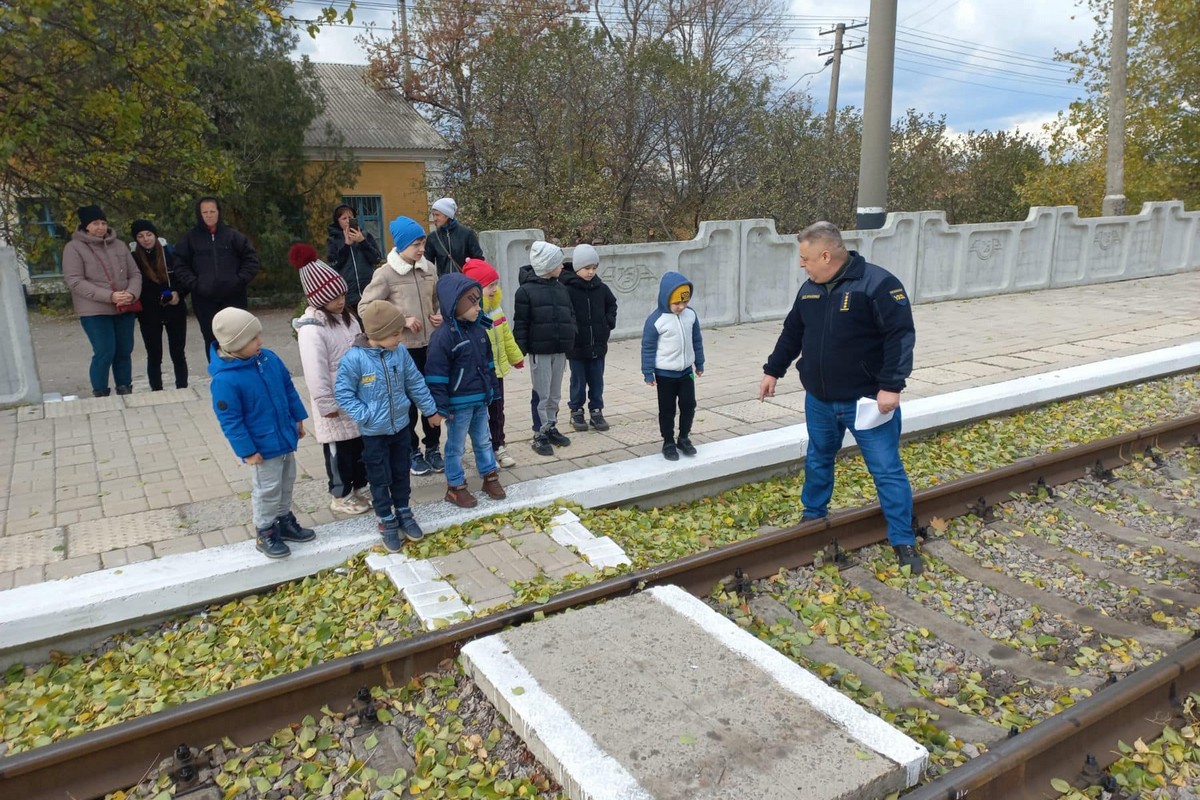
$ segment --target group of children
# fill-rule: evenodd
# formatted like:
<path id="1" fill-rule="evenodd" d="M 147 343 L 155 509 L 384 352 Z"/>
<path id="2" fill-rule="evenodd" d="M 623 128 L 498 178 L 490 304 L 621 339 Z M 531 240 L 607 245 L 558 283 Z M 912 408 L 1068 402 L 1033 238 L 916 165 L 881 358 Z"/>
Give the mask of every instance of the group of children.
<path id="1" fill-rule="evenodd" d="M 323 447 L 332 510 L 348 515 L 374 510 L 385 547 L 393 553 L 424 535 L 410 508 L 410 476 L 445 470 L 447 501 L 468 509 L 478 504 L 467 484 L 463 461 L 469 436 L 484 494 L 495 500 L 506 498 L 497 470 L 516 465 L 505 445 L 504 377 L 529 359 L 533 390 L 534 452 L 548 456 L 571 441 L 556 428 L 563 374 L 570 364 L 569 410 L 574 431 L 609 429 L 603 414 L 603 373 L 609 335 L 616 325 L 617 299 L 597 274 L 599 255 L 591 245 L 576 246 L 572 264 L 565 267 L 563 250 L 547 242 L 533 243 L 529 264 L 521 269 L 511 330 L 502 309 L 498 271 L 482 259 L 467 259 L 461 270 L 440 277 L 424 257 L 425 231 L 416 221 L 400 216 L 389 226 L 395 246 L 362 293 L 356 314 L 346 305 L 347 282 L 306 244 L 293 245 L 288 259 L 298 271 L 309 307 L 294 321 L 304 373 L 316 415 L 313 431 Z M 296 452 L 308 416 L 282 360 L 262 345 L 261 324 L 250 312 L 228 307 L 215 315 L 211 365 L 213 409 L 236 455 L 252 468 L 252 502 L 257 548 L 271 559 L 288 556 L 288 543 L 313 540 L 315 532 L 300 525 L 291 508 Z M 694 377 L 703 374 L 704 358 L 699 322 L 689 305 L 692 286 L 680 273 L 668 272 L 660 284 L 658 308 L 647 318 L 642 338 L 642 372 L 647 384 L 657 388 L 664 458 L 696 454 L 689 437 L 696 406 Z M 422 422 L 424 453 L 416 429 L 418 414 Z M 443 422 L 446 436 L 444 459 L 439 448 Z"/>

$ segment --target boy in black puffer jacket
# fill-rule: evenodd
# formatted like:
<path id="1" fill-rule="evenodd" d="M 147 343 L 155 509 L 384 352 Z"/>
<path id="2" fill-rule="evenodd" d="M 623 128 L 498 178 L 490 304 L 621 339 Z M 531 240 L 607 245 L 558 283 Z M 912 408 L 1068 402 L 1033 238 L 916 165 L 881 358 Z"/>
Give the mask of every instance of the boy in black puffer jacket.
<path id="1" fill-rule="evenodd" d="M 535 436 L 531 446 L 539 455 L 548 456 L 553 454 L 553 446 L 566 447 L 571 441 L 557 430 L 556 423 L 560 399 L 562 378 L 566 363 L 566 353 L 575 343 L 576 319 L 568 290 L 558 281 L 563 265 L 563 252 L 558 246 L 539 240 L 530 247 L 530 263 L 519 270 L 519 285 L 514 300 L 513 333 L 519 348 L 525 353 L 530 364 L 532 387 L 538 401 L 534 416 Z"/>
<path id="2" fill-rule="evenodd" d="M 600 431 L 607 431 L 610 427 L 602 415 L 605 359 L 609 337 L 616 324 L 617 302 L 614 293 L 598 276 L 599 254 L 591 244 L 579 244 L 574 249 L 572 264 L 564 269 L 559 281 L 568 289 L 575 313 L 577 328 L 573 345 L 567 352 L 570 374 L 569 406 L 573 428 L 580 432 L 587 431 L 589 426 L 584 417 L 583 409 L 586 404 L 590 414 L 591 426 Z"/>

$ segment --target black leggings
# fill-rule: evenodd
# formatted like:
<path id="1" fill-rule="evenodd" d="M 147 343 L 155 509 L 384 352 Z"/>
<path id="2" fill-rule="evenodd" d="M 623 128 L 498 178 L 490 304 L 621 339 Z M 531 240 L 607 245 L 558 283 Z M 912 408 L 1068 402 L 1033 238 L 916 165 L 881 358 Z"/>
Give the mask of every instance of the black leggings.
<path id="1" fill-rule="evenodd" d="M 695 375 L 691 373 L 680 378 L 655 375 L 658 403 L 660 432 L 665 442 L 676 442 L 674 429 L 675 421 L 676 403 L 679 409 L 679 438 L 687 438 L 690 433 L 696 411 Z"/>
<path id="2" fill-rule="evenodd" d="M 151 390 L 163 390 L 162 370 L 163 348 L 162 340 L 164 328 L 168 341 L 168 348 L 174 371 L 175 388 L 185 388 L 188 384 L 188 370 L 186 358 L 186 330 L 187 318 L 186 307 L 182 302 L 178 305 L 146 309 L 138 314 L 139 326 L 147 357 L 147 374 Z M 145 303 L 158 302 L 154 297 Z"/>

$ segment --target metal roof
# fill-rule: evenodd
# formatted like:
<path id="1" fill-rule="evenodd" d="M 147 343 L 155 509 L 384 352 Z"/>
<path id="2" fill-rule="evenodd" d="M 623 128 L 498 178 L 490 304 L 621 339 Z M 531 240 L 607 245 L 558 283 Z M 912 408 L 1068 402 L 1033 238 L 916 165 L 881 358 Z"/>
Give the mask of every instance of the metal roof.
<path id="1" fill-rule="evenodd" d="M 450 149 L 446 140 L 394 89 L 376 89 L 366 81 L 366 66 L 362 65 L 313 62 L 315 73 L 325 94 L 326 108 L 305 134 L 306 147 L 321 147 L 321 134 L 328 122 L 343 134 L 345 145 L 353 150 L 445 151 Z"/>

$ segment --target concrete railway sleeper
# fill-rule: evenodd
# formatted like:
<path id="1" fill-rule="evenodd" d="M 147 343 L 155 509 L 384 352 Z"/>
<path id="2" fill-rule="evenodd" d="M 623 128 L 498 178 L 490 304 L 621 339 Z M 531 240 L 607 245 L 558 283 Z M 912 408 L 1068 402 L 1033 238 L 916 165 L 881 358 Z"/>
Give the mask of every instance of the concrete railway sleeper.
<path id="1" fill-rule="evenodd" d="M 813 588 L 818 609 L 835 610 L 845 598 L 859 618 L 886 617 L 899 637 L 880 659 L 875 647 L 842 647 L 854 626 L 843 618 L 804 658 L 824 665 L 832 657 L 838 674 L 897 684 L 879 688 L 889 706 L 905 701 L 941 715 L 946 735 L 971 745 L 965 763 L 907 795 L 914 797 L 1037 797 L 1052 778 L 1083 779 L 1063 772 L 1093 756 L 1097 770 L 1109 764 L 1116 742 L 1156 736 L 1189 695 L 1199 690 L 1200 642 L 1187 642 L 1195 621 L 1195 593 L 1186 573 L 1198 563 L 1184 547 L 1161 548 L 1174 562 L 1158 568 L 1145 555 L 1154 540 L 1125 521 L 1112 520 L 1112 530 L 1048 495 L 1053 487 L 1138 460 L 1150 448 L 1154 458 L 1198 437 L 1199 415 L 962 478 L 916 494 L 916 514 L 930 535 L 925 548 L 933 569 L 918 582 L 903 579 L 878 554 L 884 531 L 875 505 L 840 512 L 820 521 L 776 531 L 556 595 L 543 604 L 523 606 L 187 704 L 0 760 L 0 793 L 7 797 L 92 797 L 137 783 L 151 765 L 184 741 L 198 747 L 228 738 L 239 743 L 263 741 L 326 707 L 339 710 L 365 686 L 388 692 L 442 669 L 463 643 L 548 614 L 651 587 L 672 583 L 711 601 L 751 626 L 811 626 L 799 590 Z M 1095 596 L 1025 570 L 1000 570 L 993 555 L 977 560 L 959 544 L 984 531 L 1014 550 L 1037 539 L 1027 558 L 1065 569 L 1080 582 L 1138 602 L 1089 608 Z M 1188 449 L 1165 456 L 1174 466 L 1153 477 L 1121 474 L 1118 479 L 1180 508 L 1194 508 L 1186 490 L 1176 487 L 1165 497 L 1154 488 L 1193 462 Z M 972 592 L 999 611 L 968 619 L 945 613 L 942 585 Z M 896 669 L 897 657 L 935 640 L 944 647 L 938 676 Z M 1031 634 L 987 622 L 1007 609 L 1037 609 L 1033 625 L 1060 618 L 1054 629 Z M 986 692 L 965 702 L 943 702 L 969 684 L 1012 695 L 1006 703 Z M 1066 522 L 1062 536 L 1046 536 L 1047 514 Z M 1193 516 L 1162 505 L 1178 525 L 1196 524 Z M 547 776 L 537 773 L 538 788 L 556 791 Z M 1122 618 L 1110 612 L 1127 608 L 1149 610 Z M 1095 552 L 1108 533 L 1113 552 Z M 735 584 L 747 591 L 743 603 L 733 599 Z M 1180 545 L 1187 537 L 1164 522 Z M 1123 547 L 1131 554 L 1125 562 L 1115 556 Z M 1122 677 L 1103 688 L 1108 673 Z M 835 618 L 821 616 L 827 631 Z"/>

